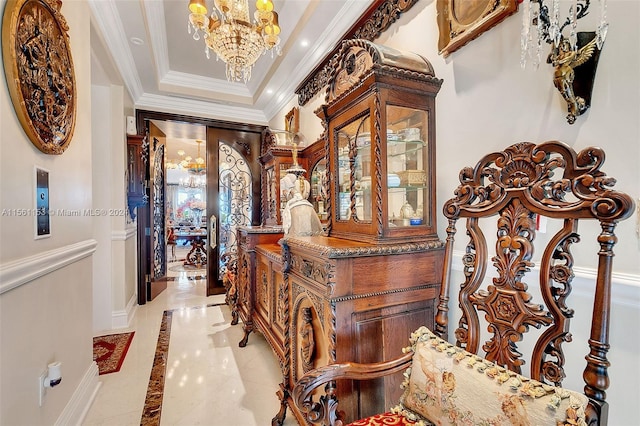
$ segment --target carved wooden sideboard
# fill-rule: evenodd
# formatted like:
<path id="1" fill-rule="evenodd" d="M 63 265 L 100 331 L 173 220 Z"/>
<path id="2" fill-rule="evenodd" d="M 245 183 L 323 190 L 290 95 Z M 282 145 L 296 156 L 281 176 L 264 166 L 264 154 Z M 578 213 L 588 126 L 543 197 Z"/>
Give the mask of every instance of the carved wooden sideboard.
<path id="1" fill-rule="evenodd" d="M 289 390 L 306 371 L 329 363 L 346 361 L 375 362 L 391 359 L 399 355 L 411 332 L 422 325 L 433 327 L 435 310 L 441 279 L 441 268 L 443 259 L 442 242 L 434 240 L 424 242 L 381 245 L 328 237 L 301 237 L 284 240 L 284 274 L 290 290 L 290 373 L 288 384 Z M 344 383 L 336 392 L 348 418 L 360 418 L 365 415 L 378 412 L 400 397 L 402 374 L 383 379 L 384 384 L 373 381 L 363 384 Z M 287 403 L 300 423 L 304 424 L 303 418 L 287 395 L 280 395 Z"/>
<path id="2" fill-rule="evenodd" d="M 438 240 L 388 244 L 383 245 L 329 237 L 304 237 L 281 239 L 283 235 L 278 227 L 239 227 L 238 232 L 239 243 L 237 297 L 232 309 L 235 325 L 241 318 L 245 334 L 239 345 L 246 346 L 251 332 L 257 330 L 263 334 L 279 361 L 283 376 L 278 395 L 281 401 L 281 409 L 274 419 L 274 424 L 282 424 L 288 406 L 301 424 L 305 421 L 291 400 L 290 390 L 305 371 L 330 363 L 351 360 L 362 362 L 374 362 L 387 360 L 397 356 L 412 331 L 423 325 L 434 327 L 434 315 L 441 278 L 440 274 L 443 258 L 442 243 Z M 349 418 L 355 418 L 376 412 L 399 398 L 401 378 L 400 374 L 383 379 L 384 383 L 344 384 L 336 391 Z"/>
<path id="3" fill-rule="evenodd" d="M 232 313 L 232 325 L 237 324 L 239 319 L 243 322 L 244 337 L 238 344 L 242 347 L 246 346 L 249 336 L 257 322 L 258 326 L 265 324 L 255 318 L 270 318 L 269 313 L 259 312 L 256 316 L 256 309 L 269 309 L 265 302 L 265 286 L 261 280 L 259 289 L 256 288 L 258 278 L 262 280 L 261 272 L 257 269 L 257 246 L 262 245 L 267 245 L 271 248 L 261 250 L 260 255 L 261 260 L 260 265 L 265 263 L 267 257 L 271 262 L 279 260 L 270 254 L 277 243 L 283 236 L 281 227 L 262 227 L 244 226 L 237 229 L 238 252 L 236 291 L 235 301 L 231 307 Z M 264 333 L 266 337 L 270 337 L 268 333 Z"/>
<path id="4" fill-rule="evenodd" d="M 256 258 L 255 275 L 256 281 L 255 294 L 254 323 L 266 338 L 281 363 L 286 360 L 285 347 L 285 340 L 288 335 L 288 290 L 283 278 L 282 267 L 281 246 L 275 243 L 270 244 L 261 244 L 256 246 Z"/>
<path id="5" fill-rule="evenodd" d="M 290 320 L 289 287 L 282 272 L 282 249 L 278 242 L 283 236 L 282 228 L 277 226 L 267 226 L 263 227 L 239 227 L 237 231 L 238 235 L 238 271 L 236 283 L 237 292 L 231 307 L 234 326 L 241 318 L 245 335 L 239 343 L 240 348 L 246 346 L 251 332 L 256 330 L 262 333 L 279 361 L 283 378 L 279 391 L 280 395 L 289 395 L 290 358 L 289 350 Z M 281 409 L 275 417 L 281 424 L 286 412 L 287 398 L 281 397 Z"/>

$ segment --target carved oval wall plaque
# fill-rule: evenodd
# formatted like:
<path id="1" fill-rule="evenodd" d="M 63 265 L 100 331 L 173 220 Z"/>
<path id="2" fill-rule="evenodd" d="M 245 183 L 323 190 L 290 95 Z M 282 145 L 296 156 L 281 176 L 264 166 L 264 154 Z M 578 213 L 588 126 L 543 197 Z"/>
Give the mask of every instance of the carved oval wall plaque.
<path id="1" fill-rule="evenodd" d="M 62 154 L 69 145 L 74 131 L 76 111 L 76 91 L 74 69 L 70 49 L 67 23 L 60 12 L 62 0 L 8 0 L 5 7 L 2 25 L 2 43 L 4 67 L 11 98 L 18 118 L 28 137 L 37 148 L 46 154 Z"/>

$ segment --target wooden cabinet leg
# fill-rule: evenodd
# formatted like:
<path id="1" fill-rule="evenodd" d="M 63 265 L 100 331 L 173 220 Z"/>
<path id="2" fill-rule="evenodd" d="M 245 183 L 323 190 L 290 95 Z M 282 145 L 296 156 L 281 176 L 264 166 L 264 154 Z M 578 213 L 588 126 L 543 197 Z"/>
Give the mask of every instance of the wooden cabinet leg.
<path id="1" fill-rule="evenodd" d="M 280 389 L 277 393 L 278 397 L 280 398 L 281 402 L 280 410 L 272 420 L 272 426 L 282 426 L 286 417 L 287 407 L 287 401 L 289 397 L 289 393 L 285 386 L 281 382 Z"/>
<path id="2" fill-rule="evenodd" d="M 254 327 L 245 325 L 243 328 L 244 332 L 245 333 L 243 338 L 239 343 L 239 347 L 244 347 L 246 346 L 248 341 L 249 335 L 253 330 L 253 328 Z"/>

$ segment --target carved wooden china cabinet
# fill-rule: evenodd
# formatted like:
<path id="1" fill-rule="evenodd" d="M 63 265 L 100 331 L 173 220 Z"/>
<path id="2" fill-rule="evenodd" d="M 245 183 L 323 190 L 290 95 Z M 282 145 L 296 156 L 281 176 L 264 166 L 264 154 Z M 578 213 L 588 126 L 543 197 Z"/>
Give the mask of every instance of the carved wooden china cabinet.
<path id="1" fill-rule="evenodd" d="M 437 235 L 435 205 L 435 97 L 441 85 L 428 61 L 416 54 L 406 54 L 362 40 L 344 41 L 334 64 L 324 106 L 317 112 L 326 122 L 329 150 L 328 155 L 330 235 L 326 237 L 286 237 L 283 243 L 283 271 L 290 298 L 289 376 L 280 395 L 302 425 L 306 422 L 286 393 L 306 371 L 335 361 L 380 362 L 396 357 L 412 331 L 423 325 L 433 328 L 436 299 L 440 287 L 444 245 Z M 352 382 L 340 383 L 336 391 L 348 421 L 384 410 L 400 396 L 401 373 L 388 378 L 357 384 Z"/>
<path id="2" fill-rule="evenodd" d="M 285 132 L 281 132 L 277 136 L 270 131 L 266 131 L 262 153 L 259 159 L 262 165 L 262 224 L 269 226 L 282 224 L 282 211 L 286 203 L 282 196 L 280 185 L 280 179 L 285 176 L 287 170 L 293 166 L 295 161 L 307 171 L 304 176 L 311 184 L 311 190 L 309 198 L 322 220 L 326 220 L 328 216 L 325 209 L 327 193 L 326 182 L 326 152 L 324 139 L 320 139 L 306 147 L 298 146 L 295 150 L 291 142 L 284 144 L 279 143 L 279 139 L 282 139 Z M 290 139 L 293 142 L 293 135 L 289 133 Z"/>
<path id="3" fill-rule="evenodd" d="M 435 98 L 442 82 L 435 77 L 431 64 L 416 54 L 400 55 L 395 51 L 363 41 L 355 41 L 344 46 L 339 68 L 330 84 L 327 95 L 327 104 L 317 112 L 328 124 L 330 139 L 329 150 L 332 199 L 333 236 L 365 241 L 379 242 L 421 240 L 431 237 L 437 238 L 435 224 Z"/>
<path id="4" fill-rule="evenodd" d="M 277 135 L 267 130 L 265 136 L 261 155 L 259 159 L 262 165 L 262 225 L 280 225 L 282 222 L 281 214 L 285 201 L 281 199 L 280 186 L 280 179 L 286 174 L 285 171 L 293 166 L 293 146 L 290 144 L 279 144 Z M 303 167 L 307 166 L 303 159 L 298 157 L 298 163 Z"/>
<path id="5" fill-rule="evenodd" d="M 301 425 L 307 422 L 292 401 L 290 392 L 297 380 L 308 370 L 330 363 L 346 361 L 379 362 L 397 357 L 412 331 L 423 325 L 433 328 L 436 299 L 441 283 L 443 244 L 437 236 L 435 204 L 435 98 L 441 84 L 428 61 L 416 54 L 406 54 L 361 40 L 350 40 L 343 43 L 334 61 L 325 104 L 317 113 L 323 119 L 327 132 L 320 140 L 294 154 L 291 146 L 281 144 L 267 131 L 260 160 L 263 166 L 262 193 L 262 227 L 238 227 L 239 249 L 233 324 L 242 319 L 245 334 L 239 345 L 246 346 L 251 331 L 258 330 L 263 334 L 279 360 L 283 377 L 279 392 L 281 407 L 272 424 L 283 424 L 288 407 Z M 328 235 L 303 237 L 282 234 L 280 179 L 297 160 L 311 184 L 310 200 L 329 231 Z M 341 382 L 336 390 L 347 419 L 356 419 L 383 410 L 399 397 L 402 377 L 400 373 L 380 380 L 359 383 Z"/>

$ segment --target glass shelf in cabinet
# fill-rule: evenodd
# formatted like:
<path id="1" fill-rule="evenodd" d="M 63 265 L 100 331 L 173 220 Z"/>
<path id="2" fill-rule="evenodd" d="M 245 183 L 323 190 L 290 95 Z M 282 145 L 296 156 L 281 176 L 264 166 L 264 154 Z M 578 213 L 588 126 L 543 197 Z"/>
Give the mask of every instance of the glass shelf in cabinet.
<path id="1" fill-rule="evenodd" d="M 412 139 L 410 140 L 397 140 L 389 141 L 387 142 L 387 146 L 408 145 L 419 145 L 426 146 L 426 144 L 424 141 L 417 139 Z"/>
<path id="2" fill-rule="evenodd" d="M 427 189 L 427 185 L 415 186 L 411 185 L 413 186 L 402 186 L 388 187 L 388 192 L 391 193 L 405 193 L 409 191 L 413 192 L 422 190 Z"/>
<path id="3" fill-rule="evenodd" d="M 404 141 L 399 143 L 396 142 L 387 144 L 387 150 L 388 156 L 392 156 L 405 155 L 412 153 L 421 151 L 427 145 L 421 141 Z"/>

